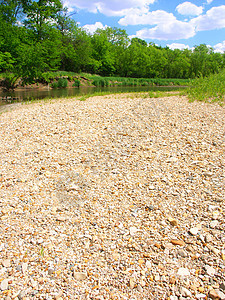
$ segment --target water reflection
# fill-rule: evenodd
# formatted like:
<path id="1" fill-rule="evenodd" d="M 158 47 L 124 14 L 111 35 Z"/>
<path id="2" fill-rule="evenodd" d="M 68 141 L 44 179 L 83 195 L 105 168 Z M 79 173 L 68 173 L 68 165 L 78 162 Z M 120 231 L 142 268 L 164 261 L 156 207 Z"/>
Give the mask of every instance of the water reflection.
<path id="1" fill-rule="evenodd" d="M 80 95 L 84 95 L 96 92 L 113 92 L 111 93 L 118 92 L 135 92 L 154 91 L 158 90 L 165 91 L 171 91 L 180 89 L 180 87 L 172 87 L 174 86 L 166 87 L 149 87 L 145 86 L 131 87 L 118 86 L 116 87 L 83 87 L 77 88 L 55 89 L 48 88 L 44 89 L 24 89 L 16 90 L 12 92 L 0 92 L 0 105 L 5 105 L 10 103 L 19 102 L 30 100 L 42 99 L 47 98 L 55 98 L 72 97 Z"/>

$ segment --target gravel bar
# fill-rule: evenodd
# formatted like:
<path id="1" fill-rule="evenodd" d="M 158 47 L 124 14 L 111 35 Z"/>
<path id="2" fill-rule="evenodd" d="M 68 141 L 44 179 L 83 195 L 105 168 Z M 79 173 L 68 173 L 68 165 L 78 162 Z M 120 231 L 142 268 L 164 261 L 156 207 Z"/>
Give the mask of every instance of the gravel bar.
<path id="1" fill-rule="evenodd" d="M 165 299 L 169 300 L 194 299 L 225 299 L 225 209 L 224 205 L 225 125 L 224 108 L 218 105 L 198 102 L 190 103 L 185 97 L 171 96 L 163 98 L 149 98 L 143 94 L 123 94 L 93 97 L 85 101 L 66 99 L 22 105 L 0 115 L 0 299 L 28 300 L 33 299 L 132 299 Z"/>

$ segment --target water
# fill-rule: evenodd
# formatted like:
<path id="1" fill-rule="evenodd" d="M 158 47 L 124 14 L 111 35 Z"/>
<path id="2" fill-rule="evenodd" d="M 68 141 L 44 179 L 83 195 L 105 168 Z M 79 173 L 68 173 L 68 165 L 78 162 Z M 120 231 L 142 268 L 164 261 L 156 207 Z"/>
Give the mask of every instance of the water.
<path id="1" fill-rule="evenodd" d="M 55 98 L 72 97 L 85 95 L 90 94 L 96 92 L 125 92 L 123 93 L 130 92 L 135 92 L 158 91 L 171 91 L 181 89 L 181 87 L 172 87 L 174 86 L 166 87 L 149 87 L 145 86 L 131 87 L 118 86 L 116 87 L 84 87 L 76 88 L 54 89 L 49 88 L 41 89 L 21 89 L 10 92 L 0 92 L 0 106 L 10 104 L 10 103 L 21 102 L 30 100 L 34 100 L 48 98 Z M 7 100 L 5 100 L 6 98 L 7 96 Z"/>

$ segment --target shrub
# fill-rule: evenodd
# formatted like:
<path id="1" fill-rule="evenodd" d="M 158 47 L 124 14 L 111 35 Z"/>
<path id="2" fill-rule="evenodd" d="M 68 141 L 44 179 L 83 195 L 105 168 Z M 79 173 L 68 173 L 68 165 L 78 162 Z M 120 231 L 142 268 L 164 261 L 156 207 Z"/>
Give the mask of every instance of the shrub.
<path id="1" fill-rule="evenodd" d="M 66 88 L 68 86 L 68 82 L 66 78 L 62 78 L 62 77 L 58 79 L 58 81 L 53 82 L 51 85 L 52 88 Z"/>
<path id="2" fill-rule="evenodd" d="M 80 87 L 80 80 L 79 79 L 75 79 L 73 85 L 73 87 Z"/>

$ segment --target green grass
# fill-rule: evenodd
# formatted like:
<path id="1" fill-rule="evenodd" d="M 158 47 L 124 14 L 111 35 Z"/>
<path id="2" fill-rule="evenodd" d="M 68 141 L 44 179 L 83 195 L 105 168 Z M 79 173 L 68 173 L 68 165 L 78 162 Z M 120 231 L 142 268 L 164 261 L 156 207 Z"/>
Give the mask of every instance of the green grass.
<path id="1" fill-rule="evenodd" d="M 170 79 L 150 78 L 137 78 L 117 77 L 102 77 L 94 75 L 92 76 L 88 76 L 90 77 L 88 78 L 92 80 L 92 84 L 98 87 L 101 86 L 101 87 L 110 86 L 179 86 L 186 85 L 189 83 L 189 79 Z"/>
<path id="2" fill-rule="evenodd" d="M 190 101 L 195 101 L 195 100 L 207 102 L 217 102 L 221 105 L 224 105 L 225 99 L 225 69 L 224 69 L 217 74 L 210 75 L 209 77 L 205 78 L 199 78 L 192 80 L 190 84 L 188 89 L 185 92 L 188 97 Z"/>

